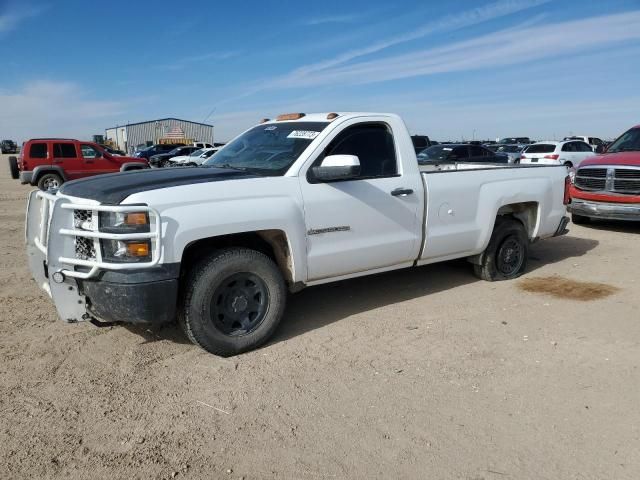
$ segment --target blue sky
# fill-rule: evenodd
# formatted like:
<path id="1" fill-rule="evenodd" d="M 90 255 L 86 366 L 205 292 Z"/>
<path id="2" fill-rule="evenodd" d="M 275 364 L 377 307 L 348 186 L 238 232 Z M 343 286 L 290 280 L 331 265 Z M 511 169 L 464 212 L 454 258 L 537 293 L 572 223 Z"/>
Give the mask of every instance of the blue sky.
<path id="1" fill-rule="evenodd" d="M 576 0 L 390 1 L 256 2 L 165 2 L 0 0 L 0 137 L 21 140 L 38 135 L 87 137 L 113 125 L 172 116 L 215 124 L 217 140 L 226 140 L 263 118 L 289 111 L 389 111 L 402 114 L 411 130 L 439 140 L 529 135 L 534 138 L 560 137 L 571 133 L 613 137 L 640 121 L 640 0 L 619 0 L 591 2 Z"/>

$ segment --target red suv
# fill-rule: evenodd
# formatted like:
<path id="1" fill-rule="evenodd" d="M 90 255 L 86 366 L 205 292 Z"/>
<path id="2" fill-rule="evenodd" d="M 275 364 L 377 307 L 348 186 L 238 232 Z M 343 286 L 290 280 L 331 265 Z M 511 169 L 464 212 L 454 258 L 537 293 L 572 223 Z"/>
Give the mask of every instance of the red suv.
<path id="1" fill-rule="evenodd" d="M 18 158 L 14 157 L 9 158 L 10 165 L 13 178 L 20 179 L 23 184 L 37 185 L 40 189 L 45 190 L 59 187 L 63 182 L 100 174 L 131 170 L 135 169 L 148 168 L 147 159 L 113 155 L 96 143 L 67 139 L 47 138 L 45 139 L 32 139 L 24 143 Z"/>

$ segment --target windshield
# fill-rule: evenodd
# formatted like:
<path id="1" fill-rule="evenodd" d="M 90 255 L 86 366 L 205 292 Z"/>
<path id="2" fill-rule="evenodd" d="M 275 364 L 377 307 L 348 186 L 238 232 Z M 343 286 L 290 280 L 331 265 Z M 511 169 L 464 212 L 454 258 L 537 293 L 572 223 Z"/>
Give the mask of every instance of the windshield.
<path id="1" fill-rule="evenodd" d="M 612 153 L 626 151 L 640 151 L 640 128 L 633 128 L 626 132 L 616 140 L 607 148 L 606 153 Z"/>
<path id="2" fill-rule="evenodd" d="M 447 160 L 450 156 L 454 147 L 443 145 L 435 145 L 437 146 L 432 146 L 425 149 L 420 152 L 417 157 L 419 162 L 433 161 L 438 160 Z"/>
<path id="3" fill-rule="evenodd" d="M 258 173 L 273 175 L 283 175 L 305 149 L 319 134 L 328 124 L 328 122 L 295 122 L 259 125 L 246 132 L 231 142 L 205 162 L 204 166 L 214 166 L 254 171 Z"/>
<path id="4" fill-rule="evenodd" d="M 201 148 L 201 149 L 196 150 L 189 155 L 192 157 L 197 157 L 201 155 L 203 153 L 204 149 Z"/>

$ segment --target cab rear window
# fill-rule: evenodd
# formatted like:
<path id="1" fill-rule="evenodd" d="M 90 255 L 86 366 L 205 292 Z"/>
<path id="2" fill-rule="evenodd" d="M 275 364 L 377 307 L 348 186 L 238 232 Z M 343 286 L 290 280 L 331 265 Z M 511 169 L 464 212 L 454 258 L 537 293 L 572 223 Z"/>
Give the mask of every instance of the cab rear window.
<path id="1" fill-rule="evenodd" d="M 525 149 L 526 153 L 550 153 L 555 151 L 556 147 L 556 145 L 550 144 L 533 144 L 535 145 L 530 145 L 526 150 Z"/>

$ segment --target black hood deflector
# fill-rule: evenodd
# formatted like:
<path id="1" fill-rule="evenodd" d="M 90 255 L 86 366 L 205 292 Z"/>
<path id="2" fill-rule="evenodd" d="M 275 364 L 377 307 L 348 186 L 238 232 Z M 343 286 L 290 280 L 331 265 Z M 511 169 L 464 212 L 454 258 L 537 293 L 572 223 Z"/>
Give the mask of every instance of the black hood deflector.
<path id="1" fill-rule="evenodd" d="M 241 171 L 224 168 L 206 167 L 183 167 L 179 168 L 170 168 L 148 169 L 111 174 L 98 175 L 83 179 L 68 182 L 63 184 L 59 191 L 64 195 L 95 200 L 103 204 L 117 205 L 131 195 L 140 192 L 185 185 L 252 178 L 260 178 L 257 175 Z"/>

